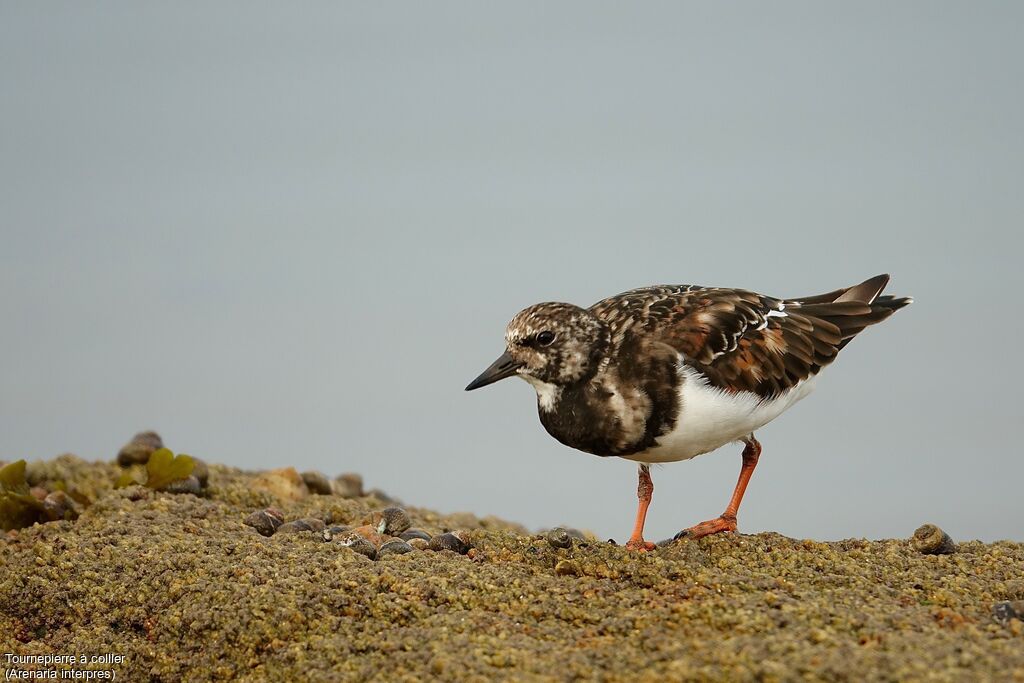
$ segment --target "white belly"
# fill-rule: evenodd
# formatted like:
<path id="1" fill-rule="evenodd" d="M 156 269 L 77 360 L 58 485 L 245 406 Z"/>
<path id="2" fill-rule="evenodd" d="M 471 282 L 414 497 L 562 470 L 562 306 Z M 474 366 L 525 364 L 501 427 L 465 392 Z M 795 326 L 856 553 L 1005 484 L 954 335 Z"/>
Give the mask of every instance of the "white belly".
<path id="1" fill-rule="evenodd" d="M 742 439 L 777 417 L 813 390 L 816 376 L 805 380 L 777 398 L 765 401 L 748 392 L 729 393 L 709 385 L 703 376 L 688 366 L 681 366 L 680 405 L 680 413 L 673 431 L 658 438 L 657 445 L 645 451 L 624 457 L 630 460 L 646 463 L 670 462 L 688 459 L 714 450 L 725 444 Z"/>

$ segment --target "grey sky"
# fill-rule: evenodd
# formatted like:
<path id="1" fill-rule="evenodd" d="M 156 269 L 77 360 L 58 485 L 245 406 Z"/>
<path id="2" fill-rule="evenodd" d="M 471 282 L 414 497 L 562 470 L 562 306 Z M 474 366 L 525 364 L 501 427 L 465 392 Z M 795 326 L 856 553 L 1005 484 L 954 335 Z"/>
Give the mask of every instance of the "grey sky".
<path id="1" fill-rule="evenodd" d="M 423 4 L 245 3 L 2 3 L 0 9 L 0 318 L 3 322 L 0 459 L 49 457 L 68 450 L 87 458 L 109 458 L 135 430 L 155 427 L 175 450 L 246 468 L 282 466 L 352 472 L 413 504 L 503 516 L 535 527 L 566 523 L 625 540 L 635 511 L 635 464 L 572 452 L 545 435 L 528 384 L 511 380 L 468 395 L 461 388 L 501 352 L 504 324 L 519 308 L 544 299 L 587 304 L 630 287 L 665 282 L 741 286 L 780 296 L 814 294 L 890 271 L 892 294 L 916 296 L 916 304 L 858 338 L 824 374 L 815 394 L 758 434 L 765 450 L 739 516 L 740 529 L 824 538 L 904 536 L 930 520 L 959 537 L 1024 539 L 1019 293 L 1024 164 L 1024 6 L 1018 3 L 873 3 Z M 659 539 L 722 511 L 739 470 L 737 446 L 656 470 L 648 537 Z"/>

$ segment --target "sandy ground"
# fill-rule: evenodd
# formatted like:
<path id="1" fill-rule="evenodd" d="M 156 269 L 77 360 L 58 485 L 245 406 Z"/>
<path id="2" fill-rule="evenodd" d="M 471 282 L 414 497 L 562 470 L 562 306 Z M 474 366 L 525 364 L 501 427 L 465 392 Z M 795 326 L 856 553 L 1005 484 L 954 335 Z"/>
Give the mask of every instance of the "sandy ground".
<path id="1" fill-rule="evenodd" d="M 284 680 L 488 681 L 839 680 L 1024 680 L 1024 623 L 994 605 L 1024 600 L 1024 544 L 961 542 L 953 555 L 923 555 L 907 539 L 824 543 L 771 534 L 718 536 L 638 554 L 593 538 L 561 549 L 513 524 L 466 514 L 446 516 L 406 505 L 414 526 L 435 534 L 458 529 L 472 548 L 467 555 L 421 550 L 372 560 L 314 531 L 263 536 L 242 522 L 248 514 L 272 505 L 290 519 L 316 517 L 330 524 L 359 525 L 389 503 L 376 496 L 311 495 L 303 484 L 212 465 L 203 495 L 158 493 L 136 486 L 112 489 L 121 471 L 116 465 L 63 458 L 29 465 L 29 482 L 46 488 L 63 487 L 88 503 L 77 520 L 46 523 L 7 533 L 0 545 L 0 670 L 89 670 L 124 681 Z M 32 665 L 7 654 L 102 657 L 91 664 Z"/>

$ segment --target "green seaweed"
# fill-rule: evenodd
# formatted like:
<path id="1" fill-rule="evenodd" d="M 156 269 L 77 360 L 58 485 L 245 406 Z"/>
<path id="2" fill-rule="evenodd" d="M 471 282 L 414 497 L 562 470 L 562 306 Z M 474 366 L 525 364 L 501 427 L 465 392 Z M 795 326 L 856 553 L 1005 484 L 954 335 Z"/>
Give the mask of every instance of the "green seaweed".
<path id="1" fill-rule="evenodd" d="M 26 461 L 22 459 L 0 468 L 0 526 L 5 531 L 22 528 L 30 526 L 40 519 L 43 511 L 43 506 L 30 492 L 25 476 Z"/>
<path id="2" fill-rule="evenodd" d="M 161 448 L 152 453 L 147 464 L 147 479 L 145 486 L 154 490 L 160 490 L 175 481 L 187 478 L 192 473 L 195 463 L 191 456 L 184 454 L 175 455 L 167 448 Z"/>

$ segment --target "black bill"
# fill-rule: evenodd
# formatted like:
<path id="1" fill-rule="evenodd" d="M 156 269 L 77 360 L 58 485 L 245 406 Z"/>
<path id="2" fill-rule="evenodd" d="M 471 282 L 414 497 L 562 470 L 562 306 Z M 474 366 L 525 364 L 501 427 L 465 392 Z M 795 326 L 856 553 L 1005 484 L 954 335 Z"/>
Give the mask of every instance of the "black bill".
<path id="1" fill-rule="evenodd" d="M 515 359 L 506 351 L 493 363 L 468 385 L 464 390 L 469 391 L 480 388 L 516 374 L 516 372 L 523 364 Z"/>

